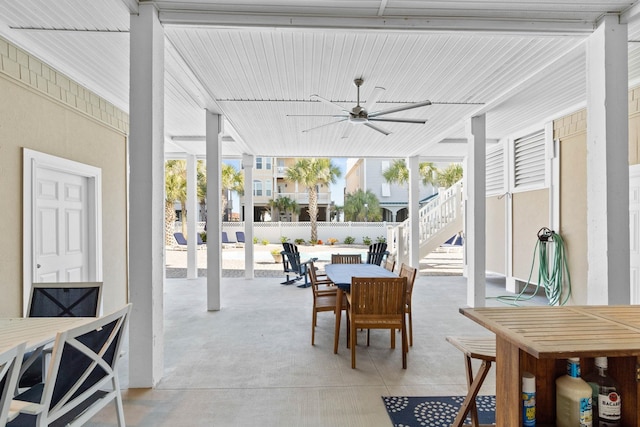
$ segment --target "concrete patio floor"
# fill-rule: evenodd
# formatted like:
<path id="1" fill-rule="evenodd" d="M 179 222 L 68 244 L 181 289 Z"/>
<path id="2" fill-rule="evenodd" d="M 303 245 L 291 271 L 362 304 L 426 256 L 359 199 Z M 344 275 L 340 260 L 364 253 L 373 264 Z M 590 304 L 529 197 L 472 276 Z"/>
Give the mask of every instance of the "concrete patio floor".
<path id="1" fill-rule="evenodd" d="M 361 331 L 357 352 L 357 369 L 351 369 L 349 351 L 345 345 L 345 326 L 343 321 L 339 354 L 332 354 L 334 318 L 333 313 L 320 313 L 316 333 L 316 346 L 310 345 L 312 296 L 310 290 L 280 284 L 283 273 L 273 269 L 274 276 L 252 279 L 224 277 L 221 284 L 222 309 L 216 312 L 206 312 L 205 298 L 206 279 L 167 279 L 165 283 L 165 365 L 163 378 L 154 389 L 128 389 L 126 356 L 120 369 L 127 426 L 379 426 L 390 427 L 391 423 L 381 399 L 385 395 L 461 395 L 467 392 L 462 354 L 445 340 L 446 335 L 488 335 L 487 331 L 461 315 L 457 309 L 466 305 L 466 279 L 460 275 L 435 276 L 423 274 L 416 279 L 413 297 L 414 325 L 414 346 L 409 350 L 407 370 L 401 368 L 401 351 L 389 349 L 389 332 L 372 330 L 370 347 L 366 346 Z M 103 427 L 117 425 L 114 407 L 110 404 L 87 425 Z M 487 281 L 487 296 L 505 295 L 503 278 L 490 276 Z M 480 394 L 493 394 L 496 387 L 493 368 Z M 522 305 L 546 304 L 544 297 L 536 297 Z M 487 306 L 503 304 L 489 298 Z"/>

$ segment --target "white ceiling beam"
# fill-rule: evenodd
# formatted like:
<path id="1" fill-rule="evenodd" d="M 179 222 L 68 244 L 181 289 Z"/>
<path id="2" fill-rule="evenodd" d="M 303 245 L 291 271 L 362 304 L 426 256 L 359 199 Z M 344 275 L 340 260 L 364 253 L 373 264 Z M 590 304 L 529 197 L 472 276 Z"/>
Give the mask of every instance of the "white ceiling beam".
<path id="1" fill-rule="evenodd" d="M 239 14 L 203 11 L 161 10 L 159 16 L 164 26 L 228 27 L 246 28 L 251 27 L 288 29 L 331 29 L 405 31 L 477 32 L 490 33 L 577 35 L 589 35 L 595 30 L 595 23 L 583 20 L 551 19 L 538 20 L 516 19 L 489 19 L 462 17 L 403 18 L 373 17 L 308 16 L 251 14 Z"/>

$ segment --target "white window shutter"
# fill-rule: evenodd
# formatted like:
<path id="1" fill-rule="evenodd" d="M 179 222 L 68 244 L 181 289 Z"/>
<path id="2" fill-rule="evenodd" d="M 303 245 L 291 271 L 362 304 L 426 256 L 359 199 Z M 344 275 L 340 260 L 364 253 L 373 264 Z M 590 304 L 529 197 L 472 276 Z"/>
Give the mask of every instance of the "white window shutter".
<path id="1" fill-rule="evenodd" d="M 505 182 L 504 175 L 505 177 L 504 152 L 504 147 L 501 145 L 487 152 L 486 157 L 486 195 L 500 195 L 505 193 Z"/>
<path id="2" fill-rule="evenodd" d="M 517 190 L 520 187 L 544 187 L 545 183 L 545 134 L 543 130 L 528 136 L 514 140 L 514 185 Z"/>
<path id="3" fill-rule="evenodd" d="M 391 193 L 390 188 L 390 184 L 385 182 L 381 184 L 381 196 L 384 197 L 390 197 Z"/>

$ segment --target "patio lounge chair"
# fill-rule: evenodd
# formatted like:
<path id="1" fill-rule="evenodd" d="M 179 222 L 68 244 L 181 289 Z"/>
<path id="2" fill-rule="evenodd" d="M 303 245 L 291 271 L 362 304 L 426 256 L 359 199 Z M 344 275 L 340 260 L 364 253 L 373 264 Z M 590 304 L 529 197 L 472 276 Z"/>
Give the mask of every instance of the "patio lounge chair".
<path id="1" fill-rule="evenodd" d="M 129 303 L 119 310 L 89 323 L 57 334 L 52 355 L 51 365 L 44 383 L 40 383 L 15 397 L 12 404 L 20 413 L 13 421 L 8 423 L 7 427 L 22 426 L 80 426 L 84 424 L 109 403 L 115 402 L 119 427 L 125 427 L 123 406 L 118 375 L 121 346 L 131 307 Z"/>
<path id="2" fill-rule="evenodd" d="M 382 265 L 384 259 L 390 254 L 387 250 L 387 243 L 376 243 L 369 246 L 369 250 L 367 255 L 367 259 L 366 263 L 371 264 Z"/>
<path id="3" fill-rule="evenodd" d="M 222 231 L 221 234 L 221 242 L 224 248 L 226 244 L 226 246 L 235 247 L 237 242 L 229 240 L 227 233 L 224 231 Z"/>
<path id="4" fill-rule="evenodd" d="M 317 261 L 317 258 L 313 258 L 302 263 L 300 259 L 300 254 L 296 245 L 294 244 L 285 242 L 283 245 L 284 250 L 281 252 L 284 270 L 286 277 L 286 281 L 282 282 L 283 285 L 289 285 L 294 283 L 304 277 L 305 283 L 297 286 L 300 287 L 308 287 L 310 286 L 307 275 L 309 266 L 312 262 Z M 290 273 L 296 274 L 296 278 L 290 279 Z"/>
<path id="5" fill-rule="evenodd" d="M 184 249 L 188 248 L 187 247 L 187 240 L 184 236 L 184 234 L 180 232 L 176 232 L 175 234 L 174 232 L 174 237 L 177 243 L 179 248 Z M 199 248 L 204 247 L 206 247 L 205 243 L 202 240 L 201 236 L 197 233 L 197 244 Z"/>
<path id="6" fill-rule="evenodd" d="M 235 233 L 236 235 L 237 243 L 240 244 L 244 245 L 245 243 L 245 236 L 244 232 L 240 231 L 236 231 Z"/>
<path id="7" fill-rule="evenodd" d="M 70 282 L 68 283 L 36 283 L 32 284 L 27 316 L 32 317 L 98 317 L 101 301 L 102 282 Z M 19 384 L 20 388 L 30 387 L 42 381 L 43 374 L 46 370 L 46 360 L 44 356 L 50 352 L 48 348 L 40 347 L 32 351 L 25 352 L 20 373 Z"/>
<path id="8" fill-rule="evenodd" d="M 15 411 L 10 410 L 10 406 L 18 377 L 23 353 L 25 346 L 25 342 L 15 347 L 7 349 L 0 354 L 0 425 L 4 426 L 6 422 L 11 420 L 18 415 Z"/>

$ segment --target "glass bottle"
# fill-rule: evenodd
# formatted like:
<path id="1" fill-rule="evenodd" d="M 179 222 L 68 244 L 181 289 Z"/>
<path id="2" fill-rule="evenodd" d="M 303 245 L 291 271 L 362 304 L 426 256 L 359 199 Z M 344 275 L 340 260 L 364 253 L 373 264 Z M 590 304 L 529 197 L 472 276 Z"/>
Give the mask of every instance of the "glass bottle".
<path id="1" fill-rule="evenodd" d="M 615 380 L 607 374 L 608 365 L 608 361 L 607 357 L 595 357 L 595 371 L 586 376 L 585 379 L 592 388 L 593 416 L 593 427 L 621 427 L 621 397 L 619 393 L 619 387 Z"/>

